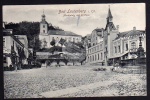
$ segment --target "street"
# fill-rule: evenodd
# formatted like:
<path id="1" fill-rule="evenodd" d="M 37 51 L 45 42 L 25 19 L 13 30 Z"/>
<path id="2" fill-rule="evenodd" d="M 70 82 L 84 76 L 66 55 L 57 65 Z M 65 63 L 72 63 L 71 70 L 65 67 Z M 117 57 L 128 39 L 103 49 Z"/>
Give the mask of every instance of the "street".
<path id="1" fill-rule="evenodd" d="M 146 82 L 146 74 L 125 74 L 113 72 L 109 70 L 103 71 L 93 71 L 94 68 L 98 68 L 100 66 L 62 66 L 60 67 L 52 67 L 32 69 L 20 70 L 16 71 L 18 72 L 12 71 L 5 71 L 4 74 L 4 98 L 31 98 L 35 97 L 32 95 L 38 95 L 44 92 L 51 91 L 55 91 L 63 89 L 82 86 L 92 84 L 100 81 L 101 85 L 102 86 L 80 92 L 68 94 L 61 96 L 62 97 L 93 97 L 114 96 L 145 96 L 147 95 Z M 104 84 L 109 82 L 109 85 Z M 36 98 L 41 98 L 41 96 L 40 96 Z"/>

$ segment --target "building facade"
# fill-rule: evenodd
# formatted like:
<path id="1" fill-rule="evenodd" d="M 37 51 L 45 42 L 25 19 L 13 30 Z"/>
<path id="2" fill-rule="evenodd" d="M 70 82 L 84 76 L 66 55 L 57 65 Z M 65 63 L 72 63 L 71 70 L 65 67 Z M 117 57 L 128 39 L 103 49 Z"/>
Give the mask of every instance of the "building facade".
<path id="1" fill-rule="evenodd" d="M 63 39 L 67 41 L 75 42 L 78 43 L 76 42 L 81 42 L 82 37 L 81 36 L 76 34 L 72 32 L 60 30 L 49 30 L 49 27 L 53 26 L 50 24 L 49 25 L 45 18 L 46 17 L 44 13 L 42 16 L 42 19 L 40 23 L 40 28 L 39 39 L 41 42 L 41 48 L 50 48 L 53 46 L 49 43 L 53 40 L 55 40 L 56 44 L 54 45 L 59 46 L 60 46 L 62 45 L 58 42 L 62 39 Z"/>
<path id="2" fill-rule="evenodd" d="M 19 55 L 20 57 L 19 52 L 19 50 L 23 50 L 23 52 L 25 57 L 26 58 L 22 60 L 22 64 L 28 64 L 27 57 L 28 59 L 29 53 L 31 53 L 29 49 L 28 50 L 28 46 L 27 37 L 24 35 L 20 36 L 22 35 L 16 36 L 18 35 L 14 36 L 13 33 L 12 35 L 13 31 L 12 29 L 3 29 L 3 66 L 6 67 L 10 67 L 8 66 L 12 65 L 12 59 L 11 61 L 12 52 L 12 48 L 15 53 L 15 55 L 16 65 L 19 61 Z M 21 42 L 20 40 L 21 38 Z"/>
<path id="3" fill-rule="evenodd" d="M 119 32 L 119 25 L 115 26 L 113 23 L 113 16 L 112 16 L 110 8 L 109 7 L 108 14 L 106 21 L 107 21 L 106 26 L 103 30 L 103 28 L 98 28 L 93 30 L 91 34 L 87 36 L 86 54 L 86 63 L 89 64 L 95 64 L 104 65 L 105 63 L 105 66 L 116 63 L 117 61 L 121 62 L 122 61 L 127 61 L 128 64 L 129 62 L 129 60 L 132 59 L 136 59 L 137 57 L 137 55 L 135 53 L 139 47 L 139 37 L 142 37 L 142 47 L 144 48 L 145 52 L 145 58 L 146 56 L 146 32 L 143 30 L 136 30 L 136 27 L 132 28 L 134 29 L 126 32 Z"/>

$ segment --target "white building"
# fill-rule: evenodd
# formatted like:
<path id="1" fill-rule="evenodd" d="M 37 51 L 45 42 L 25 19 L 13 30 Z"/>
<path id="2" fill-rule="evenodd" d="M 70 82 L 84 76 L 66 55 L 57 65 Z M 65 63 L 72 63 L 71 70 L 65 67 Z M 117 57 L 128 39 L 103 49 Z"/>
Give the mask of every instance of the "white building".
<path id="1" fill-rule="evenodd" d="M 108 14 L 108 15 L 106 19 L 107 21 L 105 29 L 101 28 L 94 29 L 91 34 L 87 36 L 87 41 L 86 39 L 87 44 L 86 51 L 86 63 L 89 64 L 99 64 L 103 65 L 105 63 L 106 67 L 109 61 L 114 63 L 117 61 L 121 61 L 125 60 L 130 62 L 132 58 L 136 59 L 138 57 L 132 52 L 137 52 L 137 50 L 139 47 L 139 37 L 142 37 L 142 46 L 146 53 L 146 32 L 143 30 L 136 30 L 136 27 L 133 28 L 133 30 L 125 32 L 119 32 L 119 25 L 115 26 L 113 23 L 113 17 L 111 13 L 110 9 L 109 7 Z M 145 56 L 146 58 L 146 54 L 145 52 Z"/>
<path id="2" fill-rule="evenodd" d="M 49 30 L 49 27 L 53 26 L 50 24 L 49 25 L 45 18 L 45 16 L 43 13 L 42 18 L 42 19 L 40 23 L 40 28 L 39 39 L 42 43 L 42 48 L 48 48 L 52 47 L 50 43 L 54 38 L 56 43 L 55 45 L 57 46 L 61 46 L 61 44 L 59 42 L 61 38 L 66 40 L 67 41 L 81 42 L 81 38 L 82 38 L 81 36 L 76 34 L 72 32 L 60 30 L 59 29 L 53 30 Z"/>
<path id="3" fill-rule="evenodd" d="M 16 51 L 16 59 L 18 63 L 19 59 L 19 53 L 17 47 L 22 49 L 24 50 L 24 54 L 26 58 L 26 59 L 24 59 L 22 63 L 25 64 L 29 63 L 27 61 L 28 55 L 29 57 L 29 53 L 31 53 L 28 49 L 28 44 L 26 35 L 20 35 L 17 37 L 12 34 L 13 30 L 11 29 L 3 29 L 3 65 L 4 67 L 8 67 L 12 64 L 11 59 L 11 50 L 13 45 L 14 49 L 15 53 Z"/>

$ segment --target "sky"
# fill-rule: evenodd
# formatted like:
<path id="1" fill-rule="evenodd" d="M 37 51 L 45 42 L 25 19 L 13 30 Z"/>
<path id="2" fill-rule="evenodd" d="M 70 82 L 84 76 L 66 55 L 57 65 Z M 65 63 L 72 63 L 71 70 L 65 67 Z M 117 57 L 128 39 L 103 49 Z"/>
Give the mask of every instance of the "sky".
<path id="1" fill-rule="evenodd" d="M 39 22 L 41 21 L 41 15 L 43 14 L 43 10 L 46 17 L 46 21 L 54 26 L 57 26 L 62 29 L 66 31 L 70 31 L 80 35 L 84 36 L 88 34 L 91 34 L 94 29 L 99 28 L 105 28 L 106 24 L 106 20 L 108 12 L 109 6 L 113 17 L 113 22 L 115 26 L 119 24 L 119 31 L 121 32 L 128 31 L 133 29 L 134 26 L 138 30 L 145 30 L 146 26 L 145 5 L 144 3 L 112 3 L 110 4 L 80 4 L 52 5 L 7 5 L 3 6 L 3 21 L 8 22 L 6 23 L 12 22 L 16 23 L 24 21 Z M 84 16 L 76 16 L 79 15 L 79 14 Z"/>

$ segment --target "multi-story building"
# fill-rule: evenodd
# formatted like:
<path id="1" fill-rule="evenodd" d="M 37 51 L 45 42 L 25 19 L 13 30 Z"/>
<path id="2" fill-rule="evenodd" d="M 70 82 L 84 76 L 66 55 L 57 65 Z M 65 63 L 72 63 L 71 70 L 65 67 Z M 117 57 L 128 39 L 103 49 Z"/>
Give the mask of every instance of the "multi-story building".
<path id="1" fill-rule="evenodd" d="M 142 40 L 142 45 L 146 53 L 146 34 L 144 30 L 136 30 L 135 26 L 133 29 L 133 30 L 125 32 L 119 32 L 119 25 L 115 26 L 113 23 L 113 17 L 111 13 L 110 9 L 109 7 L 108 14 L 108 15 L 106 19 L 107 21 L 105 29 L 101 28 L 94 29 L 91 34 L 87 36 L 86 57 L 86 63 L 89 64 L 99 64 L 99 62 L 102 66 L 105 62 L 106 67 L 109 62 L 116 63 L 116 61 L 126 60 L 128 62 L 134 62 L 130 59 L 136 59 L 137 57 L 135 53 L 131 53 L 134 52 L 136 52 L 139 47 L 139 37 L 142 37 L 143 41 Z M 146 58 L 146 54 L 145 52 L 145 56 Z"/>
<path id="2" fill-rule="evenodd" d="M 118 60 L 126 63 L 131 62 L 129 63 L 135 64 L 135 62 L 134 62 L 137 57 L 137 54 L 136 54 L 139 47 L 140 41 L 139 37 L 140 38 L 141 36 L 142 40 L 142 46 L 144 50 L 145 56 L 146 58 L 146 32 L 142 30 L 136 30 L 136 27 L 133 27 L 133 30 L 128 31 L 117 34 L 119 35 L 112 41 L 113 45 L 113 48 L 112 46 L 113 51 L 112 56 L 110 58 L 112 61 L 113 59 L 115 63 Z"/>
<path id="3" fill-rule="evenodd" d="M 49 25 L 45 18 L 46 17 L 44 13 L 42 16 L 42 19 L 40 23 L 40 28 L 39 39 L 42 43 L 42 48 L 48 48 L 52 47 L 50 44 L 50 42 L 54 39 L 56 43 L 56 46 L 61 46 L 61 44 L 59 42 L 61 38 L 67 41 L 77 42 L 81 42 L 82 37 L 81 36 L 76 34 L 72 32 L 60 30 L 49 30 L 48 26 L 49 27 L 53 26 L 50 24 Z"/>
<path id="4" fill-rule="evenodd" d="M 12 49 L 15 51 L 16 55 L 15 54 L 16 58 L 16 63 L 20 62 L 19 61 L 19 53 L 18 49 L 20 49 L 24 51 L 25 60 L 24 58 L 22 62 L 24 64 L 26 64 L 28 63 L 27 59 L 29 55 L 29 53 L 31 53 L 29 49 L 28 50 L 28 46 L 27 37 L 25 35 L 21 36 L 22 35 L 16 36 L 18 35 L 14 36 L 13 33 L 12 35 L 13 31 L 12 29 L 3 29 L 3 66 L 6 67 L 10 67 L 8 66 L 12 65 L 11 57 L 12 55 L 11 53 Z"/>

